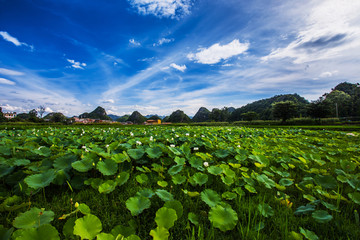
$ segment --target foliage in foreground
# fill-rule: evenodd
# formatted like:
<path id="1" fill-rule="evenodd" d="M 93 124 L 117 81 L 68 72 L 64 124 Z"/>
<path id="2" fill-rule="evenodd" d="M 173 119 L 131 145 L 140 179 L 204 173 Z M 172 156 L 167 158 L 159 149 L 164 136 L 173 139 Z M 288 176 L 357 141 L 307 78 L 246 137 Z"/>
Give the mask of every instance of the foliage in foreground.
<path id="1" fill-rule="evenodd" d="M 1 215 L 0 236 L 5 239 L 56 239 L 62 238 L 73 239 L 182 239 L 352 239 L 359 238 L 360 173 L 359 134 L 324 131 L 310 131 L 298 129 L 257 129 L 226 127 L 180 127 L 174 128 L 151 127 L 114 129 L 94 128 L 54 128 L 0 131 L 0 178 L 2 182 L 0 189 L 0 209 Z"/>

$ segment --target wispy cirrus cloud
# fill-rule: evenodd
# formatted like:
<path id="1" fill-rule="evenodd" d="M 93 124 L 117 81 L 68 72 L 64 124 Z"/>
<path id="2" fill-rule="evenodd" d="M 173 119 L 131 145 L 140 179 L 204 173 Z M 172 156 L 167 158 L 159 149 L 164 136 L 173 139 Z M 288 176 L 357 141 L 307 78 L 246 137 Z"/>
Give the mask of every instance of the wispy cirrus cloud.
<path id="1" fill-rule="evenodd" d="M 174 41 L 174 39 L 172 38 L 168 39 L 170 38 L 160 38 L 162 39 L 158 39 L 160 40 L 152 45 L 155 46 L 160 46 L 164 44 L 169 43 Z"/>
<path id="2" fill-rule="evenodd" d="M 22 72 L 17 71 L 9 69 L 4 68 L 0 68 L 0 74 L 10 76 L 21 76 L 25 74 Z"/>
<path id="3" fill-rule="evenodd" d="M 23 42 L 21 42 L 16 38 L 10 35 L 8 32 L 4 31 L 0 31 L 0 36 L 5 40 L 12 43 L 16 46 L 18 47 L 20 46 L 24 46 L 28 47 L 31 51 L 35 48 L 33 46 Z"/>
<path id="4" fill-rule="evenodd" d="M 68 62 L 71 63 L 71 66 L 68 67 L 71 67 L 75 69 L 84 69 L 85 66 L 86 68 L 87 64 L 85 63 L 78 62 L 76 61 L 71 59 L 67 59 Z"/>
<path id="5" fill-rule="evenodd" d="M 141 46 L 141 43 L 137 41 L 133 38 L 131 39 L 129 39 L 129 44 L 136 47 Z"/>
<path id="6" fill-rule="evenodd" d="M 0 78 L 0 84 L 13 85 L 17 84 L 16 83 L 10 80 L 4 78 Z"/>
<path id="7" fill-rule="evenodd" d="M 229 43 L 224 45 L 220 45 L 219 43 L 214 44 L 208 48 L 202 48 L 196 53 L 189 53 L 187 56 L 188 59 L 199 63 L 206 64 L 215 64 L 232 57 L 238 55 L 245 53 L 248 49 L 250 44 L 248 43 L 240 43 L 238 39 L 234 39 L 233 41 Z"/>
<path id="8" fill-rule="evenodd" d="M 178 65 L 174 63 L 171 63 L 170 66 L 171 67 L 179 71 L 184 72 L 186 69 L 187 68 L 186 65 Z"/>
<path id="9" fill-rule="evenodd" d="M 128 0 L 132 6 L 132 7 L 136 9 L 139 14 L 146 15 L 153 15 L 160 18 L 164 17 L 171 18 L 177 18 L 190 13 L 190 9 L 192 5 L 192 0 Z"/>

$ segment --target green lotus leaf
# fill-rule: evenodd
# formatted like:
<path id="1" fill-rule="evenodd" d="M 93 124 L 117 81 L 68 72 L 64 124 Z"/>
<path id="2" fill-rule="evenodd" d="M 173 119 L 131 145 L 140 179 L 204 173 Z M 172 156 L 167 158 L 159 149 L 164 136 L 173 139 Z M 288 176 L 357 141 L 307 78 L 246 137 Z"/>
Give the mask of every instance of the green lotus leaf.
<path id="1" fill-rule="evenodd" d="M 227 200 L 232 200 L 236 198 L 237 196 L 237 194 L 232 192 L 225 192 L 222 194 L 222 198 L 223 198 Z"/>
<path id="2" fill-rule="evenodd" d="M 146 184 L 149 180 L 148 176 L 145 174 L 141 174 L 136 176 L 136 181 L 141 184 Z"/>
<path id="3" fill-rule="evenodd" d="M 151 198 L 155 193 L 150 189 L 146 188 L 144 189 L 143 189 L 136 193 L 138 194 L 135 195 L 140 196 L 144 196 L 142 197 Z"/>
<path id="4" fill-rule="evenodd" d="M 31 150 L 32 152 L 41 156 L 48 157 L 51 155 L 51 151 L 48 147 L 42 146 L 37 149 Z"/>
<path id="5" fill-rule="evenodd" d="M 69 154 L 62 156 L 55 159 L 53 165 L 56 170 L 67 170 L 71 169 L 72 165 L 71 164 L 77 160 L 77 156 L 72 154 Z"/>
<path id="6" fill-rule="evenodd" d="M 134 227 L 130 226 L 117 225 L 117 226 L 112 229 L 111 232 L 112 235 L 117 237 L 119 235 L 124 236 L 126 238 L 130 236 L 131 235 L 135 234 L 136 231 Z M 122 237 L 118 238 L 121 239 L 121 238 Z"/>
<path id="7" fill-rule="evenodd" d="M 115 239 L 114 235 L 107 233 L 99 233 L 101 234 L 97 234 L 96 237 L 97 240 L 115 240 Z"/>
<path id="8" fill-rule="evenodd" d="M 162 189 L 158 189 L 155 193 L 156 193 L 156 195 L 164 201 L 167 202 L 165 201 L 170 201 L 174 200 L 173 195 L 167 191 Z"/>
<path id="9" fill-rule="evenodd" d="M 178 218 L 181 218 L 183 214 L 183 207 L 181 203 L 182 202 L 180 202 L 176 200 L 171 200 L 173 201 L 169 201 L 165 202 L 164 207 L 170 208 L 175 210 Z"/>
<path id="10" fill-rule="evenodd" d="M 223 172 L 222 168 L 221 168 L 217 166 L 211 166 L 207 168 L 207 171 L 211 174 L 215 175 L 219 175 Z"/>
<path id="11" fill-rule="evenodd" d="M 30 160 L 26 159 L 15 159 L 12 161 L 12 165 L 15 166 L 25 166 L 30 164 L 31 162 Z"/>
<path id="12" fill-rule="evenodd" d="M 86 185 L 89 185 L 95 189 L 98 190 L 99 186 L 103 183 L 103 180 L 99 178 L 90 178 L 84 181 L 85 186 Z"/>
<path id="13" fill-rule="evenodd" d="M 150 231 L 150 234 L 153 238 L 153 240 L 168 240 L 168 239 L 170 235 L 169 231 L 166 228 L 162 227 L 157 227 L 157 228 Z"/>
<path id="14" fill-rule="evenodd" d="M 224 175 L 222 175 L 221 178 L 222 182 L 227 185 L 229 186 L 233 184 L 234 182 L 234 178 Z"/>
<path id="15" fill-rule="evenodd" d="M 77 219 L 75 222 L 74 231 L 74 235 L 77 235 L 81 237 L 81 239 L 94 239 L 98 233 L 99 234 L 102 230 L 102 224 L 98 217 L 95 216 L 95 215 L 89 214 L 81 218 Z"/>
<path id="16" fill-rule="evenodd" d="M 294 231 L 291 231 L 289 234 L 289 239 L 294 240 L 303 240 L 303 235 L 301 235 L 301 234 Z"/>
<path id="17" fill-rule="evenodd" d="M 158 227 L 163 227 L 167 229 L 169 229 L 174 226 L 175 221 L 178 219 L 176 212 L 174 209 L 165 207 L 161 207 L 156 213 L 155 222 L 156 222 Z"/>
<path id="18" fill-rule="evenodd" d="M 226 169 L 223 169 L 224 174 L 228 177 L 233 178 L 236 176 L 235 172 L 229 168 L 224 168 Z"/>
<path id="19" fill-rule="evenodd" d="M 126 206 L 133 216 L 136 216 L 143 212 L 146 209 L 150 208 L 151 203 L 149 199 L 145 197 L 141 196 L 130 197 L 126 202 Z"/>
<path id="20" fill-rule="evenodd" d="M 55 227 L 54 227 L 49 224 L 45 224 L 37 228 L 20 229 L 14 232 L 12 237 L 16 240 L 38 240 L 42 239 L 51 240 L 60 240 L 59 234 Z"/>
<path id="21" fill-rule="evenodd" d="M 168 173 L 173 176 L 174 175 L 175 175 L 182 171 L 183 167 L 183 165 L 176 165 L 172 166 L 170 169 L 169 167 Z"/>
<path id="22" fill-rule="evenodd" d="M 224 206 L 220 204 L 213 207 L 212 207 L 209 213 L 209 219 L 212 223 L 214 227 L 218 228 L 223 232 L 234 229 L 237 223 L 238 219 L 237 213 L 228 205 Z"/>
<path id="23" fill-rule="evenodd" d="M 205 190 L 201 192 L 201 200 L 205 202 L 208 206 L 213 207 L 214 207 L 221 202 L 221 199 L 218 193 L 215 191 L 211 189 L 205 189 Z"/>
<path id="24" fill-rule="evenodd" d="M 90 209 L 86 204 L 82 203 L 80 204 L 79 204 L 78 208 L 81 213 L 85 215 L 90 214 L 91 210 Z"/>
<path id="25" fill-rule="evenodd" d="M 269 159 L 265 158 L 267 157 L 263 155 L 250 155 L 249 158 L 260 163 L 261 164 L 265 166 L 268 166 L 270 162 Z"/>
<path id="26" fill-rule="evenodd" d="M 348 179 L 347 182 L 354 190 L 359 191 L 360 191 L 360 179 L 356 179 L 355 178 L 351 179 Z"/>
<path id="27" fill-rule="evenodd" d="M 252 186 L 248 184 L 246 184 L 245 187 L 250 193 L 257 193 L 256 189 Z"/>
<path id="28" fill-rule="evenodd" d="M 269 188 L 270 189 L 276 186 L 276 183 L 274 181 L 264 174 L 261 174 L 256 176 L 256 180 L 260 181 L 259 182 L 264 184 L 266 188 Z"/>
<path id="29" fill-rule="evenodd" d="M 327 211 L 322 210 L 318 210 L 314 212 L 313 211 L 312 216 L 317 222 L 322 223 L 326 223 L 332 220 L 333 217 L 329 214 L 328 213 Z"/>
<path id="30" fill-rule="evenodd" d="M 13 226 L 17 228 L 26 229 L 31 228 L 38 227 L 45 224 L 49 224 L 54 218 L 54 212 L 50 211 L 45 211 L 41 209 L 35 207 L 33 208 L 32 208 L 26 212 L 22 213 L 17 217 L 15 219 L 13 222 Z"/>
<path id="31" fill-rule="evenodd" d="M 178 165 L 184 165 L 186 161 L 185 158 L 181 158 L 177 156 L 176 156 L 174 160 L 177 164 Z"/>
<path id="32" fill-rule="evenodd" d="M 319 240 L 319 237 L 313 232 L 309 230 L 305 229 L 304 230 L 301 226 L 300 228 L 300 233 L 304 235 L 306 239 L 313 240 Z"/>
<path id="33" fill-rule="evenodd" d="M 360 205 L 360 192 L 355 192 L 351 193 L 348 193 L 349 198 L 355 203 Z"/>
<path id="34" fill-rule="evenodd" d="M 189 160 L 190 165 L 194 168 L 201 170 L 202 168 L 203 162 L 204 161 L 199 158 L 193 157 Z"/>
<path id="35" fill-rule="evenodd" d="M 105 159 L 104 161 L 100 161 L 97 163 L 97 167 L 96 167 L 103 175 L 108 176 L 113 175 L 117 172 L 118 168 L 118 164 L 114 161 L 110 159 Z"/>
<path id="36" fill-rule="evenodd" d="M 122 173 L 118 174 L 115 180 L 116 181 L 118 186 L 120 186 L 127 182 L 130 176 L 131 175 L 127 172 L 120 172 Z"/>
<path id="37" fill-rule="evenodd" d="M 354 162 L 346 160 L 340 160 L 340 164 L 342 169 L 347 172 L 351 172 L 355 170 L 357 165 Z"/>
<path id="38" fill-rule="evenodd" d="M 293 180 L 286 178 L 282 178 L 281 180 L 280 178 L 279 185 L 284 186 L 291 186 L 293 184 Z"/>
<path id="39" fill-rule="evenodd" d="M 316 175 L 314 178 L 315 182 L 319 185 L 323 187 L 328 189 L 332 189 L 337 187 L 337 182 L 335 178 L 331 176 L 327 175 L 326 176 L 320 175 Z"/>
<path id="40" fill-rule="evenodd" d="M 131 149 L 127 150 L 128 155 L 132 158 L 136 160 L 138 160 L 143 157 L 143 156 L 145 152 L 143 149 Z"/>
<path id="41" fill-rule="evenodd" d="M 315 206 L 311 204 L 307 204 L 306 206 L 302 206 L 298 207 L 294 213 L 296 215 L 298 215 L 310 213 L 314 211 L 315 211 Z"/>
<path id="42" fill-rule="evenodd" d="M 332 211 L 340 212 L 336 206 L 327 202 L 323 201 L 321 201 L 322 205 L 326 207 L 328 209 Z"/>
<path id="43" fill-rule="evenodd" d="M 111 159 L 117 163 L 121 163 L 129 160 L 129 157 L 126 153 L 126 155 L 123 153 L 117 153 L 119 154 L 115 154 L 111 156 Z"/>
<path id="44" fill-rule="evenodd" d="M 230 155 L 230 151 L 229 151 L 225 149 L 218 149 L 220 150 L 216 150 L 214 153 L 216 157 L 221 158 L 225 158 Z"/>
<path id="45" fill-rule="evenodd" d="M 0 226 L 0 239 L 4 240 L 8 240 L 10 239 L 12 234 L 14 230 L 14 228 L 7 229 L 3 227 L 5 226 L 1 225 Z"/>
<path id="46" fill-rule="evenodd" d="M 139 236 L 138 238 L 138 236 L 133 234 L 134 235 L 131 235 L 125 238 L 124 240 L 141 240 Z"/>
<path id="47" fill-rule="evenodd" d="M 265 203 L 260 204 L 258 205 L 258 209 L 262 216 L 263 215 L 265 217 L 270 217 L 274 215 L 274 211 L 271 207 L 271 206 Z"/>
<path id="48" fill-rule="evenodd" d="M 195 213 L 191 212 L 188 213 L 188 218 L 191 223 L 195 225 L 198 225 L 199 224 L 199 220 L 197 215 Z"/>
<path id="49" fill-rule="evenodd" d="M 168 186 L 168 183 L 165 181 L 157 181 L 157 184 L 162 187 L 164 187 Z"/>
<path id="50" fill-rule="evenodd" d="M 244 196 L 245 194 L 245 193 L 241 187 L 237 187 L 232 190 L 233 191 L 239 195 L 240 196 Z"/>
<path id="51" fill-rule="evenodd" d="M 205 184 L 208 180 L 208 176 L 205 174 L 200 172 L 196 172 L 198 173 L 195 173 L 192 177 L 193 180 L 196 184 L 201 186 Z"/>
<path id="52" fill-rule="evenodd" d="M 7 165 L 5 165 L 1 164 L 0 167 L 0 178 L 1 178 L 11 173 L 15 168 L 16 167 L 10 167 Z"/>
<path id="53" fill-rule="evenodd" d="M 80 161 L 76 161 L 71 164 L 72 167 L 79 172 L 87 172 L 91 169 L 93 168 L 93 160 L 90 158 L 84 158 L 84 159 Z"/>
<path id="54" fill-rule="evenodd" d="M 64 171 L 66 170 L 61 169 L 56 172 L 56 174 L 55 178 L 52 183 L 59 185 L 63 185 L 66 181 L 70 179 L 70 175 L 66 172 Z"/>
<path id="55" fill-rule="evenodd" d="M 115 190 L 115 189 L 117 185 L 116 181 L 112 180 L 108 180 L 104 182 L 100 185 L 99 184 L 98 190 L 100 193 L 104 193 L 106 194 L 110 193 Z"/>
<path id="56" fill-rule="evenodd" d="M 55 171 L 52 169 L 48 170 L 48 171 L 38 174 L 31 175 L 25 178 L 24 180 L 27 185 L 32 188 L 36 190 L 50 185 L 51 183 L 55 178 Z"/>
<path id="57" fill-rule="evenodd" d="M 172 147 L 168 146 L 168 150 L 169 149 L 171 153 L 176 154 L 174 155 L 178 156 L 182 155 L 182 153 L 180 149 L 175 147 Z"/>
<path id="58" fill-rule="evenodd" d="M 150 158 L 155 159 L 156 159 L 162 156 L 162 149 L 159 147 L 157 146 L 152 148 L 148 148 L 147 147 L 146 152 Z"/>
<path id="59" fill-rule="evenodd" d="M 184 183 L 186 181 L 186 177 L 182 175 L 178 174 L 173 176 L 172 175 L 172 179 L 173 183 L 177 185 L 180 184 Z"/>
<path id="60" fill-rule="evenodd" d="M 63 235 L 67 238 L 65 239 L 69 239 L 73 238 L 74 234 L 73 235 L 73 231 L 75 224 L 76 218 L 74 217 L 70 218 L 66 221 L 66 222 L 63 227 L 63 232 L 62 230 Z"/>

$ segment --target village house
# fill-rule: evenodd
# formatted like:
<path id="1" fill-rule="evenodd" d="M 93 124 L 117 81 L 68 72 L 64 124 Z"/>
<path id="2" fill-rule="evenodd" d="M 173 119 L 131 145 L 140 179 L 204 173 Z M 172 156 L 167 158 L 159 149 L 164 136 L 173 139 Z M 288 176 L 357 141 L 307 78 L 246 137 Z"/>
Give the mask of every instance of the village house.
<path id="1" fill-rule="evenodd" d="M 17 116 L 16 112 L 12 112 L 8 113 L 3 113 L 3 116 L 8 119 L 11 119 L 16 117 Z"/>
<path id="2" fill-rule="evenodd" d="M 161 124 L 161 120 L 159 119 L 157 120 L 147 120 L 145 123 L 145 125 L 154 125 Z"/>

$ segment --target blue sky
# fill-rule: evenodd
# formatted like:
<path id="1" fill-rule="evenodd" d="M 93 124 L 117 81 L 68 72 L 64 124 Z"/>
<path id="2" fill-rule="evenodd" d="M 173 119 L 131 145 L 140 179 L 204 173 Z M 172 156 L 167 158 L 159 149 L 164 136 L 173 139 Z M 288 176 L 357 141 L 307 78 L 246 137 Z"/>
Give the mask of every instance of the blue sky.
<path id="1" fill-rule="evenodd" d="M 4 112 L 26 112 L 41 105 L 45 106 L 48 112 L 59 111 L 68 116 L 77 115 L 92 110 L 98 106 L 103 106 L 109 114 L 123 115 L 138 109 L 143 115 L 152 114 L 168 115 L 179 108 L 189 115 L 194 115 L 202 105 L 210 109 L 217 107 L 230 106 L 237 108 L 250 102 L 280 94 L 297 93 L 309 100 L 315 100 L 340 82 L 347 81 L 351 83 L 360 82 L 360 1 L 350 0 L 304 0 L 300 1 L 284 0 L 131 0 L 0 0 L 0 104 Z"/>

